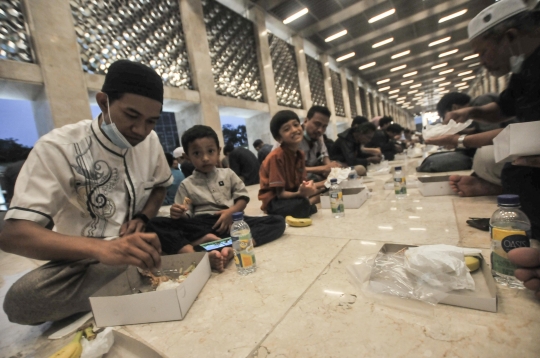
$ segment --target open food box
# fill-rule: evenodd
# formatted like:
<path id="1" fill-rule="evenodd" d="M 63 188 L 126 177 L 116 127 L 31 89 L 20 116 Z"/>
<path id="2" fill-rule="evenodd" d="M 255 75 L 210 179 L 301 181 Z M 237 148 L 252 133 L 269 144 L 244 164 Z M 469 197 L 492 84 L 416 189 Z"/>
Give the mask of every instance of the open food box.
<path id="1" fill-rule="evenodd" d="M 418 181 L 417 186 L 420 193 L 424 196 L 436 196 L 451 195 L 455 195 L 450 186 L 449 181 L 449 176 L 435 176 L 431 177 L 418 177 Z"/>
<path id="2" fill-rule="evenodd" d="M 90 301 L 93 314 L 98 327 L 180 320 L 184 318 L 193 303 L 211 275 L 210 261 L 206 252 L 162 256 L 162 269 L 163 275 L 173 271 L 179 277 L 179 270 L 183 272 L 195 263 L 195 267 L 176 288 L 159 291 L 153 290 L 149 278 L 141 274 L 136 267 L 129 266 L 128 269 L 92 295 Z"/>
<path id="3" fill-rule="evenodd" d="M 538 134 L 540 131 L 540 121 L 533 121 L 535 122 L 518 123 L 510 124 L 500 133 L 493 139 L 495 161 L 498 163 L 507 160 L 513 160 L 520 156 L 540 155 L 540 142 L 538 139 Z"/>
<path id="4" fill-rule="evenodd" d="M 481 255 L 479 258 L 481 262 L 479 270 L 470 273 L 475 283 L 475 290 L 458 290 L 450 291 L 447 297 L 446 297 L 438 303 L 492 312 L 497 312 L 497 307 L 496 284 L 493 278 L 491 271 L 484 258 Z M 393 254 L 405 248 L 416 247 L 411 245 L 391 244 L 384 244 L 380 251 L 386 254 Z"/>
<path id="5" fill-rule="evenodd" d="M 343 201 L 345 209 L 353 209 L 360 208 L 365 202 L 368 198 L 368 189 L 364 188 L 342 188 Z M 321 208 L 326 209 L 331 209 L 330 202 L 329 192 L 320 195 L 321 204 Z"/>

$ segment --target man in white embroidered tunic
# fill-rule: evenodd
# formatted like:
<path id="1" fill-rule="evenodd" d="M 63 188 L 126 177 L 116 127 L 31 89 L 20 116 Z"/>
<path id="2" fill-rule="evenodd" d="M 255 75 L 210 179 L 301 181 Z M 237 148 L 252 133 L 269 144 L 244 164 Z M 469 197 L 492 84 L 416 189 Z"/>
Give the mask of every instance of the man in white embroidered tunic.
<path id="1" fill-rule="evenodd" d="M 0 248 L 5 251 L 36 259 L 51 261 L 25 275 L 12 286 L 5 297 L 4 309 L 11 321 L 22 324 L 37 324 L 47 321 L 53 321 L 90 310 L 89 296 L 131 265 L 147 269 L 160 268 L 161 244 L 155 234 L 143 232 L 148 219 L 155 216 L 173 179 L 158 138 L 153 130 L 162 110 L 163 86 L 161 79 L 153 69 L 140 64 L 121 59 L 110 66 L 101 92 L 95 96 L 103 113 L 93 120 L 85 120 L 53 130 L 37 142 L 22 170 L 15 187 L 15 194 L 8 212 L 4 229 L 0 236 Z"/>

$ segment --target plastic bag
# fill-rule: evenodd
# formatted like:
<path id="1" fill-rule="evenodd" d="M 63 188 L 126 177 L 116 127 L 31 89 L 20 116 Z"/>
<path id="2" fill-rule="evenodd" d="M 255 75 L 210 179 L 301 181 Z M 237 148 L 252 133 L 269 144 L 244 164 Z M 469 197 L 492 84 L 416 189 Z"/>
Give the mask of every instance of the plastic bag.
<path id="1" fill-rule="evenodd" d="M 364 294 L 370 295 L 379 294 L 391 295 L 397 297 L 417 300 L 435 305 L 446 297 L 448 292 L 453 290 L 457 287 L 470 287 L 470 282 L 472 278 L 465 265 L 463 258 L 461 260 L 467 275 L 464 275 L 458 267 L 459 275 L 450 269 L 459 266 L 452 258 L 444 258 L 444 256 L 453 254 L 443 254 L 440 247 L 435 259 L 421 261 L 423 256 L 412 251 L 407 260 L 404 252 L 388 254 L 380 252 L 374 257 L 362 257 L 354 264 L 347 267 L 354 281 Z M 419 253 L 427 253 L 429 249 Z M 471 282 L 474 290 L 474 281 Z"/>
<path id="2" fill-rule="evenodd" d="M 113 332 L 112 327 L 108 327 L 103 331 L 96 335 L 95 339 L 91 341 L 84 339 L 80 340 L 83 347 L 81 358 L 99 358 L 108 353 L 112 347 L 114 343 L 114 336 Z"/>
<path id="3" fill-rule="evenodd" d="M 433 125 L 427 125 L 422 132 L 423 138 L 428 139 L 445 135 L 450 135 L 455 134 L 463 130 L 469 126 L 473 121 L 469 120 L 464 123 L 457 123 L 453 120 L 451 120 L 445 125 L 440 123 Z"/>
<path id="4" fill-rule="evenodd" d="M 351 171 L 351 168 L 347 167 L 348 168 L 331 168 L 331 170 L 329 174 L 325 183 L 325 185 L 328 189 L 331 185 L 330 180 L 333 179 L 337 179 L 338 184 L 345 180 L 347 180 Z"/>

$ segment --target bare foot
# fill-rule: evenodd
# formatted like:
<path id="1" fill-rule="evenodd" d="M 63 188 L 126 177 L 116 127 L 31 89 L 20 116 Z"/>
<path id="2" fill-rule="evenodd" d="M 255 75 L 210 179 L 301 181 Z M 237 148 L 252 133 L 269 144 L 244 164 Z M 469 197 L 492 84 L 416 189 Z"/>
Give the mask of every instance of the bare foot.
<path id="1" fill-rule="evenodd" d="M 515 277 L 524 282 L 524 286 L 529 289 L 535 291 L 536 297 L 540 299 L 540 251 L 534 248 L 516 248 L 508 253 L 509 260 L 521 268 L 515 269 Z"/>
<path id="2" fill-rule="evenodd" d="M 455 192 L 460 196 L 464 197 L 481 196 L 489 196 L 502 194 L 502 187 L 491 183 L 480 178 L 475 176 L 470 176 L 450 175 L 449 180 L 451 189 Z"/>
<path id="3" fill-rule="evenodd" d="M 209 254 L 211 266 L 214 269 L 220 272 L 223 272 L 227 265 L 232 259 L 234 256 L 234 252 L 232 248 L 228 247 L 224 247 L 221 251 L 215 250 L 211 251 Z"/>
<path id="4" fill-rule="evenodd" d="M 200 244 L 218 240 L 220 240 L 221 239 L 217 236 L 211 233 L 209 233 L 196 240 L 193 242 L 192 243 L 193 246 L 200 245 Z"/>

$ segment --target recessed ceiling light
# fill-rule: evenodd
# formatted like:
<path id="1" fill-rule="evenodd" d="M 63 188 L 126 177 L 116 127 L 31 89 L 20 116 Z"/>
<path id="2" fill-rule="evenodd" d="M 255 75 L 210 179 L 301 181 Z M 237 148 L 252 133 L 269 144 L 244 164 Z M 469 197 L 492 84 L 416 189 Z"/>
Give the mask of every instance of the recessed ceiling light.
<path id="1" fill-rule="evenodd" d="M 469 68 L 474 67 L 480 65 L 480 62 L 476 62 L 478 63 L 475 63 L 468 65 Z"/>
<path id="2" fill-rule="evenodd" d="M 391 55 L 391 59 L 394 59 L 405 56 L 409 54 L 410 54 L 411 51 L 409 50 L 393 55 L 392 57 Z"/>
<path id="3" fill-rule="evenodd" d="M 292 15 L 284 20 L 283 21 L 284 24 L 287 24 L 307 14 L 309 9 L 305 8 Z"/>
<path id="4" fill-rule="evenodd" d="M 463 58 L 463 61 L 465 61 L 475 58 L 479 57 L 479 55 L 477 54 L 472 54 L 474 55 L 470 55 Z"/>
<path id="5" fill-rule="evenodd" d="M 418 92 L 418 90 L 412 90 L 414 91 L 409 91 L 408 94 L 413 94 Z"/>
<path id="6" fill-rule="evenodd" d="M 460 50 L 456 49 L 453 49 L 455 50 L 448 51 L 440 54 L 439 57 L 440 58 L 445 57 L 458 52 Z"/>
<path id="7" fill-rule="evenodd" d="M 336 59 L 337 62 L 340 62 L 355 56 L 355 52 L 350 52 L 352 53 L 347 54 Z"/>
<path id="8" fill-rule="evenodd" d="M 407 81 L 403 82 L 402 81 L 401 86 L 404 86 L 410 84 L 414 82 L 414 80 L 409 80 Z"/>
<path id="9" fill-rule="evenodd" d="M 438 87 L 444 87 L 451 84 L 451 82 L 446 82 L 438 85 L 440 86 Z"/>
<path id="10" fill-rule="evenodd" d="M 329 42 L 341 37 L 347 34 L 349 32 L 346 30 L 344 30 L 332 35 L 325 39 L 325 42 Z"/>
<path id="11" fill-rule="evenodd" d="M 470 77 L 463 78 L 462 81 L 468 81 L 472 79 L 476 78 L 476 76 L 468 76 Z"/>
<path id="12" fill-rule="evenodd" d="M 376 48 L 392 42 L 394 41 L 394 38 L 392 37 L 390 38 L 389 38 L 374 44 L 373 46 L 372 44 L 372 48 Z"/>
<path id="13" fill-rule="evenodd" d="M 466 86 L 468 84 L 464 82 L 463 83 L 459 83 L 454 86 L 456 87 Z"/>
<path id="14" fill-rule="evenodd" d="M 449 64 L 447 63 L 441 63 L 443 64 L 436 65 L 431 67 L 432 70 L 435 69 L 441 68 L 446 66 Z"/>
<path id="15" fill-rule="evenodd" d="M 382 84 L 389 82 L 390 82 L 390 80 L 388 77 L 387 79 L 381 80 L 377 82 L 376 81 L 377 85 Z"/>
<path id="16" fill-rule="evenodd" d="M 435 83 L 443 81 L 447 78 L 446 77 L 443 77 L 433 80 L 433 83 Z"/>
<path id="17" fill-rule="evenodd" d="M 405 100 L 406 98 L 406 96 L 402 97 L 396 99 L 398 100 Z"/>
<path id="18" fill-rule="evenodd" d="M 441 23 L 452 19 L 462 15 L 466 13 L 467 11 L 467 9 L 466 9 L 459 11 L 455 13 L 444 17 L 439 20 L 439 23 Z"/>
<path id="19" fill-rule="evenodd" d="M 384 18 L 389 16 L 395 13 L 395 8 L 392 9 L 387 11 L 368 20 L 368 23 L 373 23 Z"/>
<path id="20" fill-rule="evenodd" d="M 462 90 L 470 87 L 468 85 L 466 86 L 459 87 L 459 90 Z"/>
<path id="21" fill-rule="evenodd" d="M 404 103 L 404 100 L 400 100 L 402 101 L 397 101 L 396 104 L 400 104 Z"/>
<path id="22" fill-rule="evenodd" d="M 405 68 L 408 66 L 406 65 L 402 65 L 395 67 L 390 70 L 390 72 L 394 72 Z"/>
<path id="23" fill-rule="evenodd" d="M 390 86 L 385 86 L 387 87 L 379 88 L 378 90 L 379 92 L 386 91 L 390 89 Z"/>
<path id="24" fill-rule="evenodd" d="M 452 38 L 451 37 L 447 37 L 442 39 L 429 43 L 428 47 L 431 47 L 448 41 Z"/>
<path id="25" fill-rule="evenodd" d="M 393 95 L 388 97 L 389 99 L 393 99 L 398 97 L 398 95 Z"/>
<path id="26" fill-rule="evenodd" d="M 367 64 L 366 64 L 359 67 L 360 70 L 366 69 L 367 68 L 372 67 L 376 65 L 376 62 L 372 62 Z"/>
<path id="27" fill-rule="evenodd" d="M 463 76 L 473 73 L 473 71 L 471 70 L 467 71 L 457 74 L 459 75 L 457 76 Z"/>
<path id="28" fill-rule="evenodd" d="M 448 90 L 444 90 L 439 92 L 441 94 L 447 93 L 450 91 Z"/>
<path id="29" fill-rule="evenodd" d="M 417 84 L 410 86 L 411 89 L 420 87 L 421 86 L 420 82 L 419 84 Z"/>
<path id="30" fill-rule="evenodd" d="M 443 71 L 439 72 L 439 75 L 444 75 L 450 73 L 454 71 L 454 69 L 450 69 Z"/>
<path id="31" fill-rule="evenodd" d="M 408 77 L 416 75 L 418 72 L 416 71 L 414 71 L 403 75 L 403 77 Z"/>
<path id="32" fill-rule="evenodd" d="M 398 89 L 393 90 L 388 92 L 390 94 L 397 93 L 401 90 Z"/>

